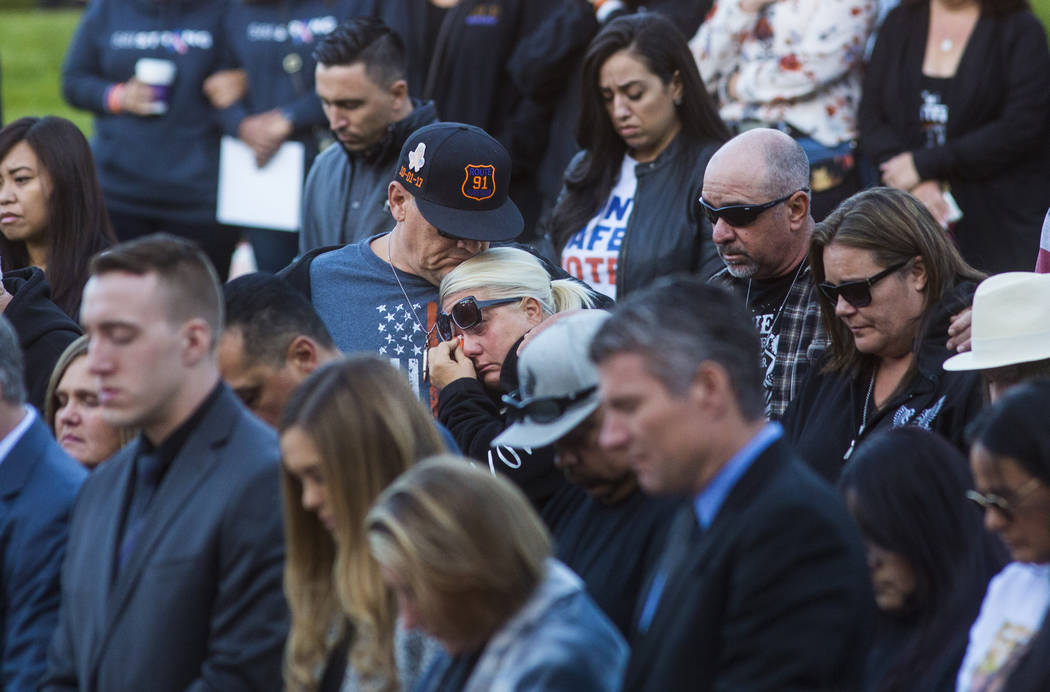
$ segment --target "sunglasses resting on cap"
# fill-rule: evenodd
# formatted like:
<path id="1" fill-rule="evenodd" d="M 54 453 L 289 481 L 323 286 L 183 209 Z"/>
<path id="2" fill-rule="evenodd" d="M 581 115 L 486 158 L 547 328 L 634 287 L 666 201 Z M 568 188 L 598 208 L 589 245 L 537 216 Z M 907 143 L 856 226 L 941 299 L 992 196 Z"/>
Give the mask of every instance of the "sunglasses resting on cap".
<path id="1" fill-rule="evenodd" d="M 597 390 L 597 384 L 571 394 L 563 396 L 551 396 L 520 399 L 519 390 L 503 396 L 502 401 L 509 406 L 509 419 L 514 420 L 522 420 L 526 418 L 537 423 L 549 423 L 561 418 L 572 405 L 579 401 L 587 398 Z"/>

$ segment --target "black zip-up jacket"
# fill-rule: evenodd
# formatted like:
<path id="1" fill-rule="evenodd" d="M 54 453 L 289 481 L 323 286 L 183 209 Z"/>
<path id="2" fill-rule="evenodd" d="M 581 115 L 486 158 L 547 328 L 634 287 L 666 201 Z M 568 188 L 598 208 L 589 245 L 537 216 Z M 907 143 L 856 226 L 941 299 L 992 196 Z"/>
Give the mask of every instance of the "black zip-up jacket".
<path id="1" fill-rule="evenodd" d="M 984 389 L 980 373 L 976 371 L 947 372 L 942 364 L 952 353 L 945 346 L 949 317 L 971 304 L 976 285 L 971 282 L 961 282 L 933 308 L 926 323 L 914 373 L 901 392 L 877 410 L 867 404 L 872 373 L 869 368 L 854 376 L 841 373 L 824 373 L 822 364 L 811 370 L 799 396 L 793 400 L 783 419 L 786 434 L 800 456 L 819 474 L 834 484 L 847 460 L 843 458 L 854 440 L 858 446 L 874 431 L 904 425 L 915 425 L 939 433 L 966 454 L 964 428 L 984 406 Z M 868 409 L 866 422 L 863 417 L 866 405 Z"/>
<path id="2" fill-rule="evenodd" d="M 707 163 L 720 144 L 716 142 L 698 142 L 679 134 L 654 161 L 636 165 L 637 186 L 633 206 L 619 253 L 617 265 L 617 300 L 621 300 L 632 292 L 645 287 L 658 278 L 672 273 L 689 272 L 708 278 L 723 267 L 712 239 L 712 227 L 700 212 L 698 203 Z M 570 165 L 565 178 L 569 179 L 588 153 L 580 152 Z M 561 248 L 556 246 L 560 260 Z"/>

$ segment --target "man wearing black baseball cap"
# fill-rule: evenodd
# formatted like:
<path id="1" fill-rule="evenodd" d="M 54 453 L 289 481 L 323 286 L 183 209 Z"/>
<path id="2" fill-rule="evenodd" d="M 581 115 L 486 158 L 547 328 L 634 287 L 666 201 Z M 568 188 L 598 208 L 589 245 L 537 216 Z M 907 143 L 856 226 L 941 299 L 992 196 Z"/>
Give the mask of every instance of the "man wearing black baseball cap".
<path id="1" fill-rule="evenodd" d="M 488 247 L 489 242 L 514 240 L 524 230 L 521 214 L 508 196 L 511 160 L 503 146 L 480 128 L 458 123 L 435 123 L 416 130 L 404 143 L 388 192 L 388 204 L 395 223 L 393 231 L 333 250 L 329 248 L 308 253 L 280 274 L 309 296 L 340 350 L 377 352 L 405 370 L 412 385 L 424 401 L 429 401 L 430 389 L 425 381 L 425 356 L 439 308 L 437 287 L 442 277 L 457 265 Z"/>

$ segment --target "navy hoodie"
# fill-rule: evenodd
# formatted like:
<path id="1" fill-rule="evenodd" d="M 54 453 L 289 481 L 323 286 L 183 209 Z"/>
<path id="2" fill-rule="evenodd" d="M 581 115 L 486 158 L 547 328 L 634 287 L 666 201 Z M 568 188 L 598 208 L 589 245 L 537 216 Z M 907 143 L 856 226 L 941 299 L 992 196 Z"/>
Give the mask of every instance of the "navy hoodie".
<path id="1" fill-rule="evenodd" d="M 351 17 L 366 14 L 370 6 L 367 0 L 275 0 L 265 3 L 247 3 L 242 0 L 233 0 L 226 20 L 224 42 L 231 54 L 233 64 L 246 70 L 249 88 L 244 98 L 221 113 L 225 133 L 236 136 L 239 123 L 248 116 L 279 108 L 295 129 L 291 138 L 306 146 L 306 171 L 317 153 L 317 139 L 311 135 L 313 128 L 327 129 L 327 122 L 314 88 L 315 64 L 313 53 L 320 39 Z"/>
<path id="2" fill-rule="evenodd" d="M 178 223 L 215 223 L 220 126 L 218 116 L 202 92 L 203 80 L 222 66 L 221 30 L 227 4 L 224 0 L 91 0 L 68 50 L 62 72 L 62 94 L 71 105 L 96 113 L 93 149 L 108 207 L 116 212 L 146 216 Z M 125 82 L 134 75 L 136 61 L 143 57 L 167 59 L 176 63 L 177 73 L 170 93 L 168 113 L 158 116 L 114 115 L 105 106 L 107 90 L 116 83 Z"/>

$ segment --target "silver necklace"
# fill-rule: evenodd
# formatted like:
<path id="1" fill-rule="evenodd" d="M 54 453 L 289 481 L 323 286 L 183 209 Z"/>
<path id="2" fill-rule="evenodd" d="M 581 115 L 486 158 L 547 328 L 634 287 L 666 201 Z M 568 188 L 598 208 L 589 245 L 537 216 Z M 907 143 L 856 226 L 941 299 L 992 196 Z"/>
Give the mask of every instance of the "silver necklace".
<path id="1" fill-rule="evenodd" d="M 859 439 L 865 431 L 869 404 L 871 402 L 876 372 L 874 369 L 869 382 L 869 385 L 865 399 L 862 415 L 862 422 L 843 457 L 844 461 L 848 460 L 851 456 Z"/>
<path id="2" fill-rule="evenodd" d="M 777 322 L 787 302 L 790 298 L 793 288 L 800 274 L 802 269 L 806 264 L 808 260 L 804 259 L 799 265 L 789 287 L 781 304 L 774 314 L 774 318 L 770 323 L 769 329 L 771 333 L 773 328 Z M 753 280 L 749 278 L 745 299 L 745 304 L 750 310 L 750 294 Z"/>
<path id="3" fill-rule="evenodd" d="M 423 383 L 429 383 L 429 357 L 430 337 L 432 333 L 436 328 L 436 324 L 428 330 L 424 326 L 417 314 L 415 308 L 404 287 L 398 275 L 396 267 L 393 265 L 391 257 L 391 241 L 388 233 L 387 240 L 387 253 L 388 263 L 405 300 L 408 310 L 417 326 L 420 331 L 424 333 L 424 342 L 422 352 Z"/>
<path id="4" fill-rule="evenodd" d="M 436 324 L 428 330 L 424 326 L 417 313 L 409 296 L 398 276 L 396 267 L 393 265 L 391 257 L 391 242 L 388 234 L 387 239 L 387 253 L 388 263 L 391 267 L 392 272 L 406 302 L 409 311 L 419 330 L 425 334 L 426 345 L 429 345 L 429 337 L 436 327 Z"/>

